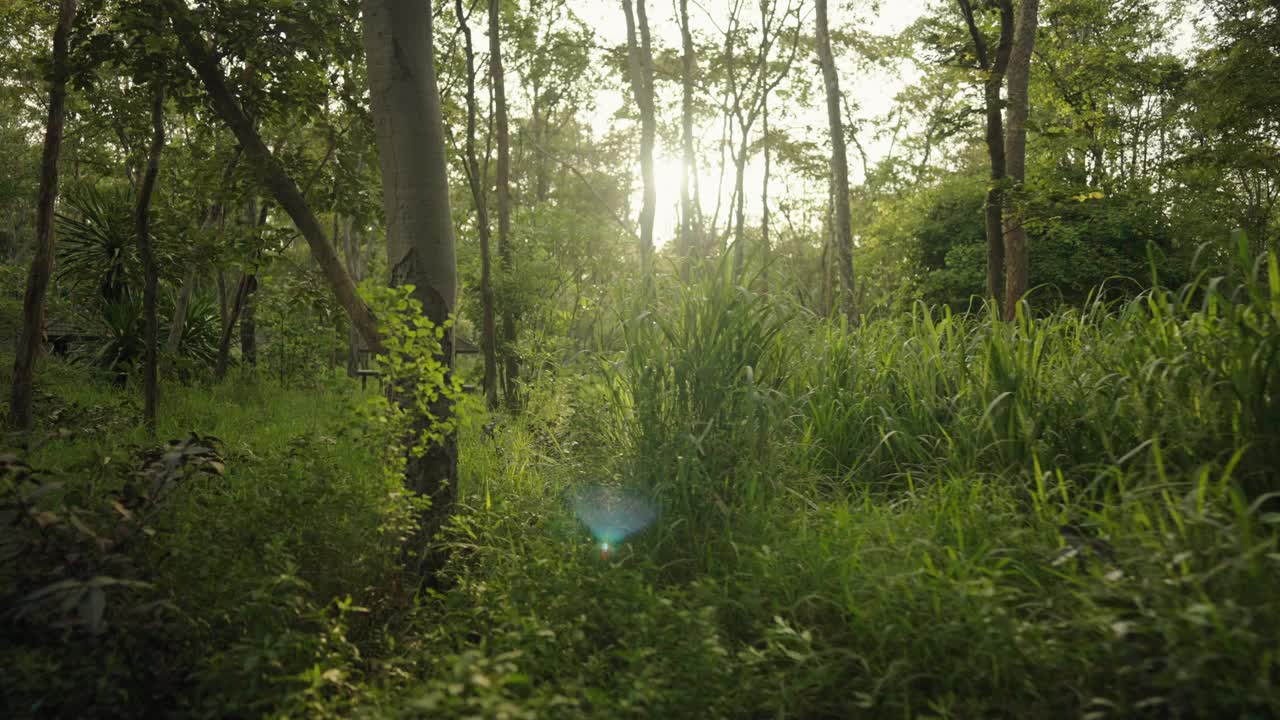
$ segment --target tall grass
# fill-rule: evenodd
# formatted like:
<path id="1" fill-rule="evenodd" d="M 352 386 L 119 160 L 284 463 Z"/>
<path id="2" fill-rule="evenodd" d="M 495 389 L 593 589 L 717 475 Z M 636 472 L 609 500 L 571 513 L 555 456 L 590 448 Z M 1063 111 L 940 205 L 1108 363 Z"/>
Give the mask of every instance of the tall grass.
<path id="1" fill-rule="evenodd" d="M 787 398 L 782 391 L 792 352 L 784 336 L 788 314 L 733 281 L 731 265 L 725 262 L 700 283 L 672 285 L 665 312 L 644 311 L 624 324 L 625 349 L 605 371 L 614 413 L 614 441 L 622 449 L 625 463 L 621 473 L 632 484 L 653 495 L 667 514 L 665 538 L 681 548 L 677 556 L 714 547 L 749 508 L 758 505 L 778 490 L 777 436 L 786 433 Z"/>
<path id="2" fill-rule="evenodd" d="M 1280 551 L 1273 502 L 1280 485 L 1280 269 L 1271 257 L 1203 275 L 1187 287 L 1040 316 L 1025 308 L 1012 322 L 917 306 L 908 314 L 844 327 L 737 286 L 727 269 L 689 284 L 660 287 L 661 302 L 624 322 L 622 350 L 600 354 L 602 372 L 534 382 L 520 417 L 488 416 L 471 400 L 461 423 L 461 509 L 448 534 L 454 551 L 446 578 L 411 607 L 394 597 L 397 502 L 366 446 L 368 435 L 339 406 L 352 387 L 302 394 L 243 383 L 174 396 L 170 432 L 190 425 L 228 440 L 228 478 L 174 506 L 153 577 L 189 616 L 187 656 L 209 651 L 192 673 L 199 693 L 190 708 L 208 715 L 570 717 L 1200 718 L 1280 716 Z M 566 502 L 582 484 L 619 484 L 654 498 L 662 510 L 654 524 L 604 558 Z M 109 429 L 113 413 L 136 417 L 136 404 L 102 390 L 54 383 Z M 91 432 L 64 447 L 81 454 L 64 462 L 49 448 L 29 455 L 60 475 L 84 466 L 111 439 Z M 367 620 L 347 623 L 343 604 L 323 604 L 345 591 L 371 607 Z M 27 655 L 15 687 L 41 675 Z"/>
<path id="3" fill-rule="evenodd" d="M 963 475 L 997 475 L 1030 491 L 1043 473 L 1051 471 L 1077 489 L 1114 490 L 1120 475 L 1133 471 L 1185 474 L 1208 462 L 1220 468 L 1241 453 L 1234 476 L 1251 497 L 1280 490 L 1277 449 L 1280 424 L 1280 281 L 1273 256 L 1259 273 L 1249 269 L 1235 276 L 1201 277 L 1200 281 L 1177 292 L 1154 290 L 1118 307 L 1097 299 L 1085 308 L 1036 319 L 1023 309 L 1013 322 L 1001 323 L 988 316 L 962 316 L 917 305 L 910 318 L 879 321 L 847 331 L 834 326 L 802 327 L 793 335 L 804 348 L 790 378 L 789 393 L 800 402 L 802 462 L 843 484 L 902 487 Z"/>
<path id="4" fill-rule="evenodd" d="M 681 707 L 685 715 L 940 717 L 1221 717 L 1280 713 L 1280 674 L 1271 644 L 1280 633 L 1274 516 L 1265 511 L 1280 482 L 1276 457 L 1280 272 L 1271 258 L 1210 275 L 1179 291 L 1155 290 L 1124 304 L 1097 298 L 1085 308 L 1036 317 L 1025 306 L 1013 322 L 917 306 L 910 315 L 849 327 L 806 316 L 716 276 L 671 289 L 663 310 L 639 315 L 625 326 L 626 348 L 606 366 L 612 409 L 596 439 L 617 444 L 615 474 L 657 495 L 664 509 L 659 524 L 637 546 L 638 567 L 663 588 L 655 606 L 714 607 L 715 641 L 725 648 L 724 670 Z M 500 584 L 532 582 L 541 598 L 565 593 L 583 570 L 542 564 L 535 579 L 519 564 L 555 551 L 522 545 L 516 560 L 501 563 Z M 561 689 L 576 661 L 571 656 L 539 676 Z M 603 580 L 591 580 L 593 598 L 619 591 Z M 510 616 L 483 633 L 492 638 L 509 631 Z M 537 614 L 536 604 L 509 611 Z"/>

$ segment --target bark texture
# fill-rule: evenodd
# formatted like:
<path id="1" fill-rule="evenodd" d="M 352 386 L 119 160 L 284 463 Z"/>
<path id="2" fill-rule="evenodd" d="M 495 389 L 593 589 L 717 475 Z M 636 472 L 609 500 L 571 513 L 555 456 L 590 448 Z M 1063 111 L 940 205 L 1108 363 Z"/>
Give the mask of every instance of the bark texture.
<path id="1" fill-rule="evenodd" d="M 152 101 L 152 138 L 135 208 L 135 234 L 144 273 L 144 364 L 143 368 L 144 402 L 144 422 L 149 432 L 154 435 L 159 398 L 158 377 L 158 365 L 157 270 L 150 230 L 150 207 L 159 173 L 160 159 L 165 143 L 164 111 L 165 93 L 163 85 L 157 80 Z"/>
<path id="2" fill-rule="evenodd" d="M 979 69 L 985 73 L 984 85 L 985 137 L 990 167 L 990 181 L 984 208 L 984 221 L 987 246 L 987 300 L 996 301 L 1001 297 L 1004 284 L 1003 188 L 1006 175 L 1006 162 L 1004 144 L 1002 89 L 1009 62 L 1014 32 L 1014 15 L 1013 0 L 994 0 L 1000 11 L 1000 31 L 993 59 L 986 38 L 977 24 L 970 0 L 957 0 L 973 41 Z"/>
<path id="3" fill-rule="evenodd" d="M 24 299 L 22 329 L 17 344 L 8 422 L 17 430 L 31 430 L 33 423 L 33 399 L 34 367 L 42 345 L 46 295 L 53 269 L 55 252 L 54 213 L 58 190 L 58 164 L 61 148 L 65 115 L 66 88 L 69 72 L 69 50 L 71 29 L 77 12 L 77 0 L 60 0 L 57 26 L 53 34 L 51 80 L 37 204 L 35 252 L 29 271 Z"/>
<path id="4" fill-rule="evenodd" d="M 1037 28 L 1039 0 L 1021 0 L 1008 67 L 1008 117 L 1005 145 L 1005 151 L 1010 191 L 1005 195 L 1004 236 L 1006 277 L 1004 308 L 1004 317 L 1012 320 L 1016 315 L 1017 305 L 1028 288 L 1029 264 L 1026 229 L 1023 224 L 1027 121 L 1029 113 L 1029 99 L 1028 92 L 1031 60 Z"/>
<path id="5" fill-rule="evenodd" d="M 495 171 L 498 229 L 497 247 L 503 276 L 510 279 L 515 269 L 511 244 L 510 139 L 500 27 L 500 0 L 489 0 L 489 17 L 490 79 L 494 95 L 494 130 L 497 154 Z M 504 302 L 502 317 L 502 338 L 500 353 L 502 357 L 504 394 L 508 406 L 514 410 L 520 406 L 520 372 L 519 357 L 516 351 L 517 329 L 515 313 L 509 302 Z"/>
<path id="6" fill-rule="evenodd" d="M 387 221 L 388 255 L 392 286 L 412 284 L 427 317 L 441 327 L 453 313 L 456 297 L 456 263 L 441 106 L 434 65 L 431 3 L 420 0 L 363 0 L 364 38 L 373 114 L 383 182 L 383 206 Z M 410 490 L 430 498 L 431 506 L 421 518 L 422 541 L 429 543 L 420 570 L 431 576 L 445 561 L 444 550 L 430 544 L 452 512 L 457 498 L 457 436 L 450 434 L 419 457 L 409 453 L 404 478 Z M 443 362 L 451 370 L 454 363 L 453 333 L 447 330 L 442 338 Z M 429 410 L 437 418 L 449 417 L 452 412 L 448 399 L 440 398 Z M 416 430 L 429 420 L 422 417 Z M 393 396 L 404 392 L 391 388 Z"/>
<path id="7" fill-rule="evenodd" d="M 857 316 L 852 255 L 852 240 L 850 194 L 847 153 L 841 109 L 841 96 L 838 77 L 830 41 L 826 0 L 816 0 L 816 48 L 823 75 L 832 148 L 831 163 L 835 242 L 841 282 L 841 306 L 850 323 L 854 322 Z"/>

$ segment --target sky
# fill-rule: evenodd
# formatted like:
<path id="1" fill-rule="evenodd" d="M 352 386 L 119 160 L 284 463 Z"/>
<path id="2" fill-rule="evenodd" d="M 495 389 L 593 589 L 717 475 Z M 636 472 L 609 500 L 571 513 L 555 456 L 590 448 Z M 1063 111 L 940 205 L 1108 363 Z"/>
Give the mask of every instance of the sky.
<path id="1" fill-rule="evenodd" d="M 842 92 L 857 102 L 862 117 L 879 117 L 892 109 L 895 96 L 917 76 L 909 62 L 895 72 L 856 70 L 853 58 L 839 59 Z M 674 235 L 678 220 L 680 166 L 677 148 L 658 147 L 656 167 L 658 203 L 654 237 L 662 245 Z M 626 42 L 626 25 L 621 3 L 615 0 L 569 0 L 571 10 L 599 35 L 601 46 L 618 46 Z M 928 0 L 885 0 L 874 11 L 867 0 L 856 2 L 867 29 L 880 35 L 900 32 L 923 14 Z M 675 1 L 647 3 L 649 23 L 655 46 L 674 48 L 681 47 Z M 731 0 L 689 0 L 690 22 L 696 32 L 717 35 L 716 24 L 723 26 L 730 13 Z M 633 99 L 611 89 L 600 92 L 592 122 L 597 134 L 603 135 L 617 121 L 614 117 L 619 107 Z M 749 222 L 759 219 L 761 206 L 759 189 L 763 180 L 763 160 L 758 156 L 748 163 L 744 178 L 747 189 L 746 214 Z M 710 213 L 714 205 L 714 189 L 719 180 L 718 155 L 702 159 L 699 174 L 704 210 Z M 813 127 L 826 137 L 827 119 L 820 95 L 816 106 L 793 111 L 795 117 L 787 126 Z M 771 192 L 772 197 L 805 192 L 825 194 L 827 188 L 796 188 L 796 179 L 778 175 L 775 167 L 777 193 Z M 833 0 L 830 11 L 833 29 L 854 16 L 848 2 Z M 887 153 L 889 141 L 863 140 L 872 164 Z M 728 168 L 720 191 L 727 205 L 733 188 L 732 168 Z M 811 66 L 813 49 L 803 47 L 796 61 L 802 71 Z M 719 123 L 699 129 L 710 146 L 719 136 Z M 754 19 L 755 2 L 745 0 L 746 18 Z M 851 163 L 854 183 L 861 179 L 861 163 Z M 812 3 L 805 3 L 806 24 L 813 24 Z M 638 209 L 640 190 L 638 186 L 633 204 Z M 639 177 L 638 159 L 635 170 Z"/>

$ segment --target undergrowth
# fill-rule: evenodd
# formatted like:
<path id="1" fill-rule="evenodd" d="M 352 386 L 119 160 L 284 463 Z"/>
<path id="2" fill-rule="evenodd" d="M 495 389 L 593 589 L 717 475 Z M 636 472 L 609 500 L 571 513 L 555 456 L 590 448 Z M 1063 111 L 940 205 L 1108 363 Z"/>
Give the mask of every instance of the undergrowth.
<path id="1" fill-rule="evenodd" d="M 1279 715 L 1280 560 L 1274 495 L 1280 488 L 1280 270 L 1273 258 L 1203 276 L 1186 289 L 1036 316 L 1027 308 L 1011 323 L 928 308 L 851 327 L 827 322 L 736 286 L 726 274 L 660 290 L 662 311 L 633 313 L 624 324 L 623 347 L 527 387 L 522 415 L 486 415 L 471 397 L 460 420 L 460 507 L 444 539 L 451 551 L 445 577 L 423 592 L 401 567 L 400 541 L 410 533 L 408 504 L 381 471 L 354 408 L 355 385 L 334 379 L 307 390 L 284 390 L 251 378 L 169 392 L 160 434 L 189 440 L 165 450 L 135 433 L 137 404 L 73 368 L 46 366 L 42 435 L 7 460 L 4 491 L 27 502 L 16 541 L 50 559 L 39 570 L 4 564 L 5 581 L 52 582 L 61 567 L 125 584 L 78 587 L 74 602 L 6 618 L 3 694 L 11 715 L 120 715 L 450 717 L 911 717 L 1263 718 Z M 578 492 L 598 486 L 644 498 L 658 509 L 651 526 L 606 553 L 570 509 Z M 199 456 L 161 502 L 154 497 L 155 457 L 178 448 Z M 63 482 L 38 499 L 21 489 Z M 139 518 L 135 532 L 112 502 Z"/>

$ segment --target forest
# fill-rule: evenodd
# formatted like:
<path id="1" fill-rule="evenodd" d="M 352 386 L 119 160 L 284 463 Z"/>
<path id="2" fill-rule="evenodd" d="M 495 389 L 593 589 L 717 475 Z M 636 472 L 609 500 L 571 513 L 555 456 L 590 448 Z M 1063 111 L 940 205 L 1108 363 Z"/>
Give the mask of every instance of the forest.
<path id="1" fill-rule="evenodd" d="M 0 716 L 7 718 L 1242 718 L 1280 718 L 1280 4 L 1265 0 L 0 0 Z"/>

